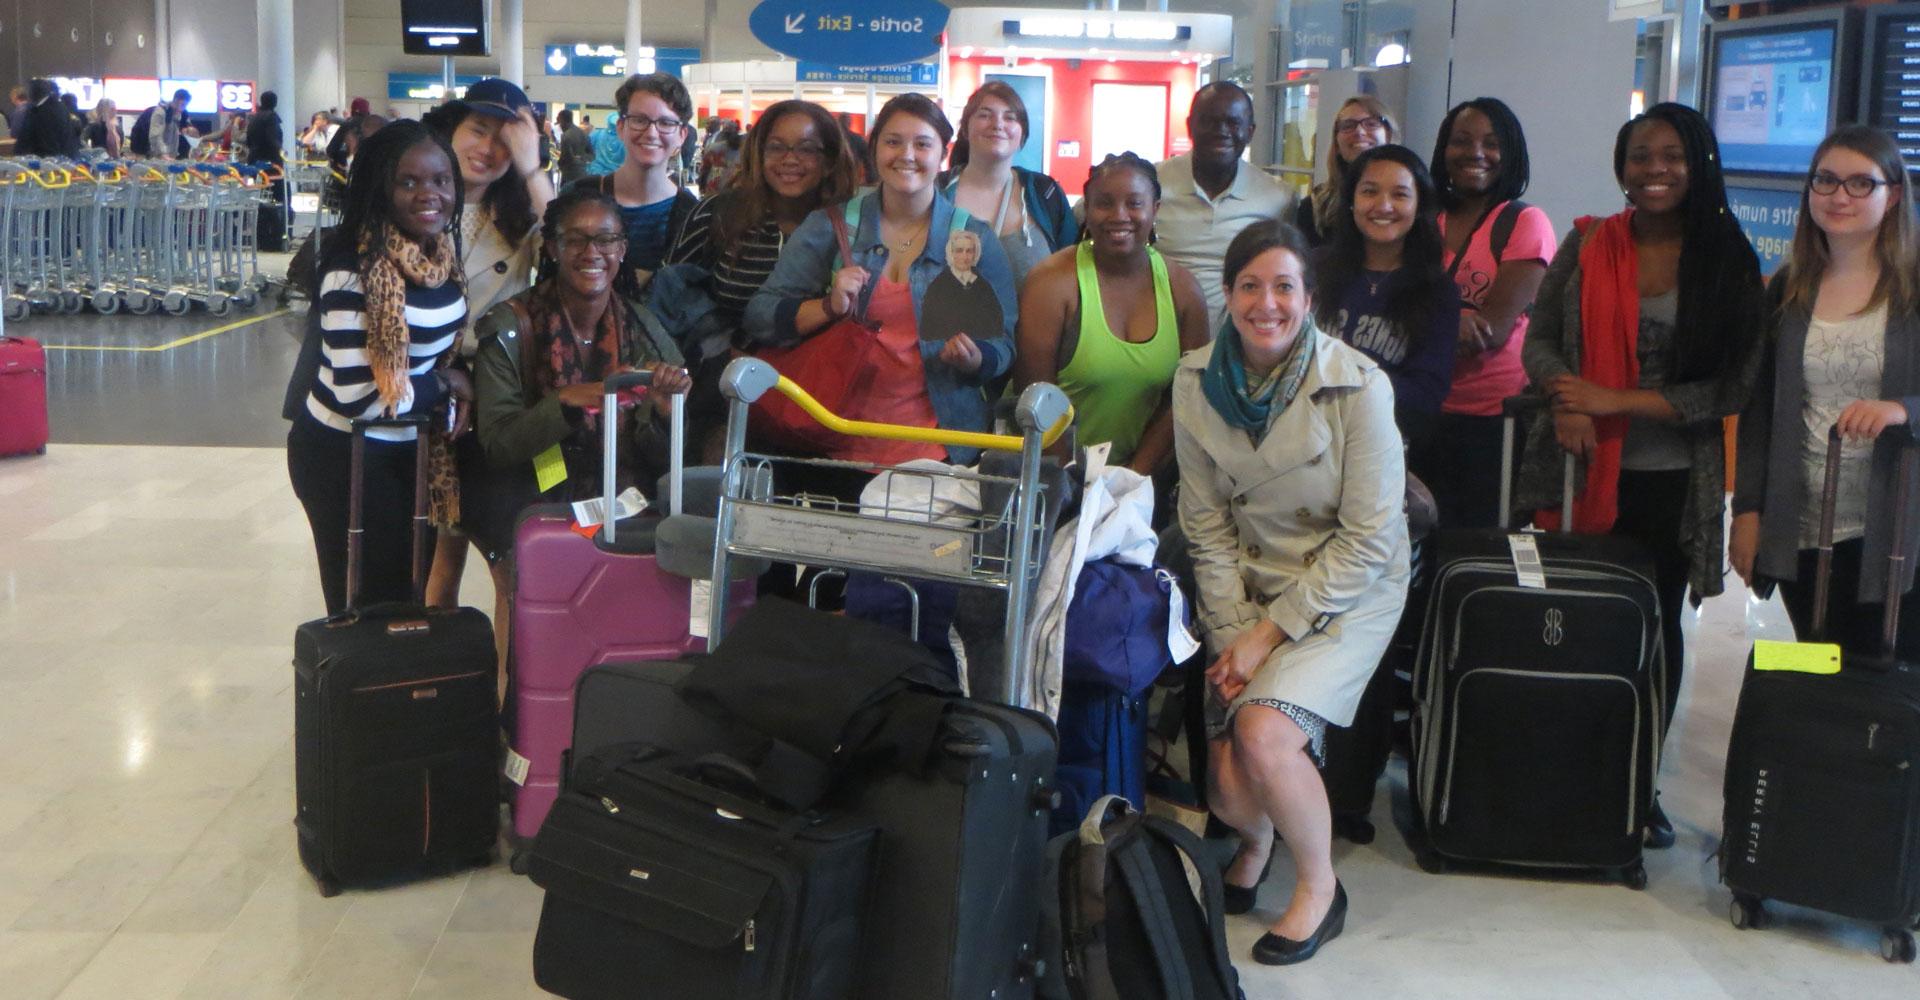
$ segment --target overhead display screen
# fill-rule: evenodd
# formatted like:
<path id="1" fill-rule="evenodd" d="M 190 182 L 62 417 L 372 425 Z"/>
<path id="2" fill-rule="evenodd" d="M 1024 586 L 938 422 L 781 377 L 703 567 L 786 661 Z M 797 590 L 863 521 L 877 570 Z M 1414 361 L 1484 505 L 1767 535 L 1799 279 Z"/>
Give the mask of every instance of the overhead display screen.
<path id="1" fill-rule="evenodd" d="M 1730 34 L 1716 39 L 1712 119 L 1727 170 L 1789 174 L 1804 174 L 1815 149 L 1830 130 L 1834 104 L 1836 24 L 1813 24 L 1786 29 Z"/>
<path id="2" fill-rule="evenodd" d="M 490 54 L 489 3 L 485 0 L 402 0 L 403 51 L 409 54 L 452 56 L 484 56 Z"/>
<path id="3" fill-rule="evenodd" d="M 1881 18 L 1874 26 L 1867 73 L 1866 98 L 1861 110 L 1864 121 L 1893 135 L 1900 146 L 1909 170 L 1920 170 L 1920 9 Z"/>

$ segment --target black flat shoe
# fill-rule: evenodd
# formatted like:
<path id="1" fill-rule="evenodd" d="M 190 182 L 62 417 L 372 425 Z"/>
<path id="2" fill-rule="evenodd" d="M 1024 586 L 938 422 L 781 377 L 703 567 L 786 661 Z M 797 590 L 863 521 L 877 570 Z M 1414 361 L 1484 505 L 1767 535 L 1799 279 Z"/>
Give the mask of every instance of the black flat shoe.
<path id="1" fill-rule="evenodd" d="M 1338 936 L 1343 930 L 1348 904 L 1343 885 L 1337 883 L 1335 900 L 1313 935 L 1304 941 L 1296 941 L 1268 932 L 1253 946 L 1252 955 L 1257 962 L 1264 965 L 1282 966 L 1300 963 L 1310 958 L 1327 942 Z"/>
<path id="2" fill-rule="evenodd" d="M 1671 822 L 1664 812 L 1657 798 L 1648 816 L 1644 834 L 1643 845 L 1650 849 L 1669 849 L 1676 843 L 1676 835 Z"/>
<path id="3" fill-rule="evenodd" d="M 1255 906 L 1259 888 L 1270 872 L 1273 860 L 1271 852 L 1255 885 L 1248 887 L 1236 886 L 1222 879 L 1224 912 L 1228 915 L 1240 915 L 1250 912 Z M 1226 867 L 1232 867 L 1231 857 Z"/>

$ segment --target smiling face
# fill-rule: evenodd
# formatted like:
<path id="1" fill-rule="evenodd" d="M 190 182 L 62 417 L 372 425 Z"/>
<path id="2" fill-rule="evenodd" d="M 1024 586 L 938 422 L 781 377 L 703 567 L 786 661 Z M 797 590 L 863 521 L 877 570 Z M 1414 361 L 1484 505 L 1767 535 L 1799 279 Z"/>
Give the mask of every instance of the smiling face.
<path id="1" fill-rule="evenodd" d="M 1828 237 L 1869 236 L 1876 234 L 1888 213 L 1897 204 L 1902 191 L 1900 187 L 1884 184 L 1876 185 L 1870 195 L 1862 197 L 1849 193 L 1844 186 L 1849 179 L 1860 177 L 1883 182 L 1890 179 L 1873 159 L 1855 150 L 1835 146 L 1822 155 L 1815 165 L 1814 177 L 1837 181 L 1841 184 L 1830 194 L 1822 194 L 1817 190 L 1808 190 L 1808 206 L 1814 222 Z"/>
<path id="2" fill-rule="evenodd" d="M 1387 160 L 1377 160 L 1368 164 L 1355 187 L 1352 210 L 1354 219 L 1362 236 L 1367 242 L 1377 244 L 1397 244 L 1404 240 L 1412 228 L 1418 208 L 1418 196 L 1415 180 L 1410 170 L 1401 164 Z"/>
<path id="3" fill-rule="evenodd" d="M 874 154 L 881 184 L 889 193 L 910 196 L 927 190 L 933 183 L 945 150 L 939 135 L 932 125 L 910 113 L 895 113 L 889 117 L 875 141 Z"/>
<path id="4" fill-rule="evenodd" d="M 1449 134 L 1445 155 L 1445 167 L 1452 189 L 1462 195 L 1471 197 L 1487 194 L 1500 176 L 1501 162 L 1501 149 L 1491 121 L 1477 109 L 1467 107 L 1456 116 Z"/>
<path id="5" fill-rule="evenodd" d="M 1005 101 L 993 96 L 987 96 L 980 99 L 974 111 L 964 124 L 967 134 L 970 158 L 983 161 L 999 161 L 1009 159 L 1020 149 L 1025 138 L 1025 132 L 1015 112 Z"/>
<path id="6" fill-rule="evenodd" d="M 1305 287 L 1303 262 L 1286 247 L 1273 247 L 1255 257 L 1229 279 L 1227 308 L 1230 319 L 1241 339 L 1242 350 L 1250 367 L 1270 371 L 1292 346 L 1311 310 L 1311 298 Z"/>
<path id="7" fill-rule="evenodd" d="M 1366 150 L 1388 142 L 1387 128 L 1365 105 L 1354 103 L 1346 106 L 1337 114 L 1334 124 L 1335 141 L 1340 158 L 1346 163 L 1351 163 L 1358 155 Z"/>
<path id="8" fill-rule="evenodd" d="M 455 130 L 451 142 L 468 196 L 477 200 L 493 182 L 506 175 L 512 164 L 510 152 L 500 136 L 502 121 L 494 116 L 470 112 Z"/>
<path id="9" fill-rule="evenodd" d="M 1085 190 L 1086 230 L 1097 252 L 1113 256 L 1134 254 L 1147 244 L 1157 213 L 1158 204 L 1149 181 L 1139 170 L 1122 167 L 1101 170 Z"/>
<path id="10" fill-rule="evenodd" d="M 666 163 L 677 154 L 686 136 L 686 127 L 669 104 L 653 93 L 637 90 L 629 98 L 619 128 L 628 156 L 644 169 L 656 168 Z M 676 123 L 675 127 L 663 131 L 657 124 L 663 121 Z M 642 118 L 653 124 L 642 129 L 637 122 Z"/>
<path id="11" fill-rule="evenodd" d="M 816 123 L 809 115 L 796 112 L 785 114 L 771 124 L 762 152 L 763 180 L 777 195 L 785 199 L 798 200 L 811 196 L 819 187 L 825 177 L 825 148 Z"/>
<path id="12" fill-rule="evenodd" d="M 573 210 L 561 222 L 557 238 L 547 248 L 559 265 L 559 279 L 565 291 L 580 298 L 596 298 L 608 293 L 626 250 L 625 236 L 619 215 L 599 203 L 586 203 Z"/>
<path id="13" fill-rule="evenodd" d="M 1684 204 L 1688 189 L 1689 179 L 1686 149 L 1677 131 L 1668 122 L 1650 119 L 1634 127 L 1630 134 L 1620 179 L 1628 200 L 1640 211 L 1652 214 L 1661 214 L 1678 211 Z"/>
<path id="14" fill-rule="evenodd" d="M 1216 167 L 1228 166 L 1240 158 L 1254 133 L 1253 109 L 1242 93 L 1229 87 L 1218 87 L 1207 92 L 1194 102 L 1187 121 L 1195 159 Z"/>
<path id="15" fill-rule="evenodd" d="M 437 143 L 425 141 L 415 144 L 404 153 L 396 166 L 392 183 L 392 215 L 394 223 L 409 237 L 422 244 L 436 237 L 446 229 L 454 205 L 455 181 L 452 164 Z"/>

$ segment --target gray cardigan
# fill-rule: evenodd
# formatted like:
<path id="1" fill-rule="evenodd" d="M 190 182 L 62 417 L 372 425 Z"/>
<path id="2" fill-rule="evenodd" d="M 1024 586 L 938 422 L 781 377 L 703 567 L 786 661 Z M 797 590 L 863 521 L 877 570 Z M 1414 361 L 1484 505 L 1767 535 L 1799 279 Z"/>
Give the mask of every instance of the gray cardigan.
<path id="1" fill-rule="evenodd" d="M 1772 312 L 1759 377 L 1739 425 L 1734 514 L 1756 512 L 1761 515 L 1760 545 L 1756 558 L 1755 574 L 1773 581 L 1795 581 L 1806 472 L 1801 456 L 1804 434 L 1804 352 L 1811 316 L 1806 306 L 1776 307 Z M 1859 595 L 1861 602 L 1876 603 L 1886 600 L 1886 563 L 1892 543 L 1900 437 L 1889 433 L 1875 442 L 1872 456 Z M 1900 401 L 1909 414 L 1909 429 L 1920 414 L 1920 313 L 1890 311 L 1886 328 L 1881 398 Z M 1904 539 L 1903 594 L 1912 588 L 1920 536 Z M 1777 275 L 1771 291 L 1776 304 L 1783 293 L 1784 281 Z"/>
<path id="2" fill-rule="evenodd" d="M 1689 485 L 1682 515 L 1679 542 L 1689 561 L 1689 583 L 1697 598 L 1713 597 L 1722 591 L 1725 562 L 1724 504 L 1725 462 L 1722 418 L 1739 411 L 1748 396 L 1758 361 L 1757 351 L 1729 366 L 1716 378 L 1667 385 L 1658 392 L 1680 414 L 1678 429 L 1690 445 Z M 1534 387 L 1557 375 L 1579 372 L 1582 341 L 1580 231 L 1569 232 L 1542 280 L 1522 354 L 1523 365 Z M 1554 437 L 1551 413 L 1543 412 L 1533 420 L 1527 436 L 1516 500 L 1518 509 L 1558 507 L 1561 493 L 1562 451 Z M 1759 316 L 1757 295 L 1753 304 L 1756 322 Z M 1575 475 L 1585 476 L 1584 462 Z"/>

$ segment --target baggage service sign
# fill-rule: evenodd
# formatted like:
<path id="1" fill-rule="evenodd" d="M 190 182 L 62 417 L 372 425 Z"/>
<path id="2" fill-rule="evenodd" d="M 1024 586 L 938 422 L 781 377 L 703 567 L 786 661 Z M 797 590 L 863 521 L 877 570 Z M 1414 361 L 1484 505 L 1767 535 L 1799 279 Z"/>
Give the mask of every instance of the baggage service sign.
<path id="1" fill-rule="evenodd" d="M 764 0 L 752 12 L 749 23 L 754 37 L 771 48 L 794 59 L 850 67 L 872 67 L 912 62 L 936 54 L 949 16 L 948 8 L 936 0 L 889 0 L 886 4 L 867 0 Z"/>

